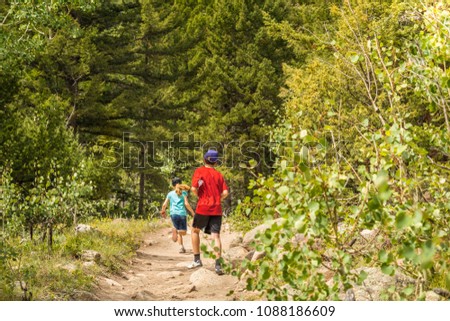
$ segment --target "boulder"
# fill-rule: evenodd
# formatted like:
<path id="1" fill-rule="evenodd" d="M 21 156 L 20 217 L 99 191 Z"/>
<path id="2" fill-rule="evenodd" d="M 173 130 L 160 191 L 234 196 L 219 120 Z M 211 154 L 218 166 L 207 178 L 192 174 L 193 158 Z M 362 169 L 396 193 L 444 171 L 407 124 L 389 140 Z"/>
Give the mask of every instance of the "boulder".
<path id="1" fill-rule="evenodd" d="M 84 250 L 81 254 L 81 259 L 84 261 L 93 261 L 97 262 L 101 259 L 101 255 L 99 252 L 92 250 Z"/>
<path id="2" fill-rule="evenodd" d="M 415 280 L 397 271 L 393 276 L 385 275 L 379 268 L 373 267 L 364 267 L 355 270 L 356 273 L 360 273 L 363 269 L 368 275 L 363 284 L 359 285 L 355 284 L 353 287 L 353 293 L 352 297 L 357 301 L 378 301 L 382 299 L 381 294 L 385 293 L 391 286 L 396 286 L 398 290 L 405 288 L 409 285 L 413 285 L 416 283 Z M 341 295 L 344 299 L 345 294 Z"/>
<path id="3" fill-rule="evenodd" d="M 78 233 L 83 233 L 90 232 L 94 230 L 91 226 L 84 224 L 78 224 L 75 228 L 75 232 Z"/>
<path id="4" fill-rule="evenodd" d="M 229 246 L 230 250 L 231 248 L 241 246 L 243 239 L 241 236 L 239 236 L 235 237 L 230 243 Z"/>
<path id="5" fill-rule="evenodd" d="M 214 272 L 205 268 L 200 268 L 191 274 L 190 278 L 190 282 L 198 288 L 203 287 L 216 286 L 220 286 L 224 283 L 223 282 L 222 276 L 219 276 Z"/>
<path id="6" fill-rule="evenodd" d="M 256 235 L 262 233 L 266 230 L 272 227 L 273 224 L 281 224 L 284 220 L 283 218 L 279 218 L 273 221 L 270 221 L 256 227 L 245 234 L 243 238 L 242 245 L 242 246 L 248 250 L 252 248 L 255 241 L 255 239 Z"/>
<path id="7" fill-rule="evenodd" d="M 231 263 L 233 267 L 235 267 L 239 266 L 241 262 L 245 259 L 249 251 L 243 247 L 241 246 L 237 246 L 232 248 L 231 248 L 224 254 L 224 258 Z"/>

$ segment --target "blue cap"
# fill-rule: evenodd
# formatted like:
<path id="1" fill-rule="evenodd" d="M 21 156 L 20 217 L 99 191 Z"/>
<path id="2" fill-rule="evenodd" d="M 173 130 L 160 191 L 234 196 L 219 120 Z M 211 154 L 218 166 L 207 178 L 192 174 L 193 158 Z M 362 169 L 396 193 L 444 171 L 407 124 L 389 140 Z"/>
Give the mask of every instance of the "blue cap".
<path id="1" fill-rule="evenodd" d="M 211 163 L 216 163 L 218 161 L 219 157 L 219 153 L 215 150 L 209 150 L 205 153 L 204 157 L 204 161 L 205 160 Z"/>

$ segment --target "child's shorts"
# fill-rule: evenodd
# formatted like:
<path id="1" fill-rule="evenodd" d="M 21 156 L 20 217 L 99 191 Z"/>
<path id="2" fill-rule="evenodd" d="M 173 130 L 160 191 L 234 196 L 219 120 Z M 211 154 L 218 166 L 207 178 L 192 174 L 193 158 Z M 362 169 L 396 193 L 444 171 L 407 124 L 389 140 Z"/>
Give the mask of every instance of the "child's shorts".
<path id="1" fill-rule="evenodd" d="M 187 220 L 186 216 L 178 215 L 171 215 L 171 219 L 174 226 L 176 230 L 181 231 L 187 231 Z"/>

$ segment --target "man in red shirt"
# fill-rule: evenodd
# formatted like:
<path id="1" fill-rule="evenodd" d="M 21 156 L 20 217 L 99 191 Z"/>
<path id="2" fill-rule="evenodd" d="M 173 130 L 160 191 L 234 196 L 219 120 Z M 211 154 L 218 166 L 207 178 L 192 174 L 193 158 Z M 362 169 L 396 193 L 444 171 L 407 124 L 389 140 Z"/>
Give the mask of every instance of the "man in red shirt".
<path id="1" fill-rule="evenodd" d="M 206 234 L 211 234 L 218 249 L 216 253 L 215 272 L 221 276 L 223 273 L 220 262 L 222 246 L 221 245 L 220 234 L 222 219 L 222 212 L 221 201 L 228 196 L 228 188 L 221 173 L 214 168 L 219 158 L 218 152 L 214 150 L 208 150 L 204 156 L 204 166 L 197 168 L 193 174 L 191 191 L 199 198 L 197 205 L 192 226 L 192 247 L 194 255 L 194 262 L 189 265 L 188 268 L 194 268 L 202 266 L 200 258 L 200 238 L 199 234 L 202 229 Z"/>

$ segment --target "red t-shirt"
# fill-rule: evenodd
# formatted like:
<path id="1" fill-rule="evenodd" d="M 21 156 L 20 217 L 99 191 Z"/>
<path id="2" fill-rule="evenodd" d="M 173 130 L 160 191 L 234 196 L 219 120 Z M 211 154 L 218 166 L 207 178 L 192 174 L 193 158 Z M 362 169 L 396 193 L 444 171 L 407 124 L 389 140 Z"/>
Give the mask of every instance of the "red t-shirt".
<path id="1" fill-rule="evenodd" d="M 196 209 L 196 213 L 203 215 L 222 215 L 221 199 L 220 198 L 223 191 L 228 189 L 228 188 L 221 173 L 215 169 L 204 166 L 196 169 L 193 176 L 191 185 L 197 189 L 199 198 Z"/>

